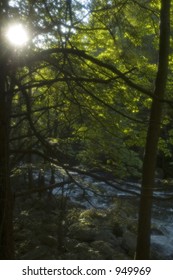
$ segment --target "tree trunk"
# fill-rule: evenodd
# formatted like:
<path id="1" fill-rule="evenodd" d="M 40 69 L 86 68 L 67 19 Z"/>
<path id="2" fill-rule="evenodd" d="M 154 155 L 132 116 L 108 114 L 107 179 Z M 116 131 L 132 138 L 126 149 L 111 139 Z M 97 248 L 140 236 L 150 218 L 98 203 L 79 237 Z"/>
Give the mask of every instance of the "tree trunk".
<path id="1" fill-rule="evenodd" d="M 142 184 L 141 196 L 139 213 L 138 228 L 138 233 L 136 253 L 136 259 L 141 260 L 150 259 L 150 237 L 151 227 L 152 205 L 152 200 L 154 185 L 155 174 L 155 170 L 157 154 L 157 150 L 160 133 L 160 125 L 161 121 L 163 104 L 161 100 L 164 96 L 166 86 L 168 69 L 169 46 L 170 32 L 170 0 L 161 0 L 160 23 L 160 32 L 159 53 L 159 57 L 158 70 L 155 83 L 155 89 L 153 94 L 153 98 L 150 115 L 150 118 L 147 136 L 145 149 L 145 153 L 143 165 Z"/>
<path id="2" fill-rule="evenodd" d="M 9 131 L 10 125 L 9 121 L 10 109 L 10 94 L 7 89 L 7 79 L 5 46 L 3 44 L 3 36 L 2 32 L 3 28 L 3 18 L 4 8 L 1 4 L 0 11 L 0 260 L 10 259 L 14 259 L 13 236 L 13 215 L 12 217 L 13 209 L 13 201 L 10 188 L 9 163 Z"/>
<path id="3" fill-rule="evenodd" d="M 9 123 L 8 112 L 9 108 L 7 107 L 5 87 L 5 81 L 3 73 L 3 68 L 0 62 L 1 75 L 0 73 L 0 259 L 14 259 L 13 250 L 13 228 L 12 224 L 13 222 L 12 215 L 13 201 L 10 188 L 9 160 Z"/>

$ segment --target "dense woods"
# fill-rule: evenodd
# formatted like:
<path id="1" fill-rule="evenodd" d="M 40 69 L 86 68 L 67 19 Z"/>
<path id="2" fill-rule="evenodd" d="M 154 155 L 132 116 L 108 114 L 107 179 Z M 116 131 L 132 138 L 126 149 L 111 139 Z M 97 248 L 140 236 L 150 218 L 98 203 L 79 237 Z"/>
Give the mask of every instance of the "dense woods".
<path id="1" fill-rule="evenodd" d="M 138 206 L 135 210 L 138 217 L 138 224 L 136 229 L 137 243 L 133 258 L 140 259 L 150 259 L 150 246 L 153 192 L 156 188 L 156 178 L 169 182 L 172 177 L 173 165 L 172 157 L 173 147 L 173 118 L 172 109 L 173 105 L 172 86 L 173 59 L 172 52 L 172 4 L 170 0 L 145 1 L 139 0 L 83 0 L 80 0 L 0 1 L 0 259 L 14 259 L 16 252 L 14 225 L 14 214 L 20 202 L 19 198 L 30 197 L 31 201 L 36 199 L 32 195 L 38 194 L 40 201 L 43 192 L 50 196 L 57 185 L 63 190 L 63 186 L 70 181 L 85 193 L 87 186 L 75 180 L 73 171 L 82 176 L 91 176 L 94 181 L 104 181 L 109 185 L 119 182 L 129 181 L 141 184 Z M 29 39 L 25 45 L 17 46 L 8 41 L 6 34 L 8 27 L 16 23 L 22 24 L 27 31 Z M 58 214 L 59 219 L 57 248 L 61 251 L 63 240 L 62 223 L 64 213 L 60 207 Z M 56 181 L 57 170 L 63 174 L 61 183 Z M 46 182 L 46 173 L 49 169 L 49 183 Z"/>

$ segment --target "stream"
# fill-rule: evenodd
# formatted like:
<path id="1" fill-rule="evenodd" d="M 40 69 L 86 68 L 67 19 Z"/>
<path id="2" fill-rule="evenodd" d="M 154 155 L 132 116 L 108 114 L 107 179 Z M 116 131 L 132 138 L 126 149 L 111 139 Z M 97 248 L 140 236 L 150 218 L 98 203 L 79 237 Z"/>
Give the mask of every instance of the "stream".
<path id="1" fill-rule="evenodd" d="M 140 187 L 141 189 L 140 183 L 129 181 L 120 181 L 116 182 L 110 178 L 110 185 L 103 180 L 97 180 L 90 176 L 71 171 L 68 175 L 62 169 L 55 171 L 54 175 L 55 183 L 66 182 L 69 177 L 72 181 L 60 187 L 54 188 L 52 192 L 53 195 L 64 196 L 71 202 L 85 209 L 95 208 L 98 209 L 107 209 L 112 207 L 116 204 L 114 198 L 120 198 L 127 199 L 136 197 L 139 202 Z M 165 183 L 160 180 L 157 188 L 154 192 L 152 223 L 153 226 L 151 234 L 151 250 L 158 253 L 158 258 L 167 259 L 173 259 L 173 186 L 165 187 Z M 45 186 L 50 185 L 51 170 L 49 170 L 44 172 Z M 35 179 L 38 178 L 38 173 L 36 170 L 34 174 Z M 137 214 L 135 218 L 137 221 Z"/>

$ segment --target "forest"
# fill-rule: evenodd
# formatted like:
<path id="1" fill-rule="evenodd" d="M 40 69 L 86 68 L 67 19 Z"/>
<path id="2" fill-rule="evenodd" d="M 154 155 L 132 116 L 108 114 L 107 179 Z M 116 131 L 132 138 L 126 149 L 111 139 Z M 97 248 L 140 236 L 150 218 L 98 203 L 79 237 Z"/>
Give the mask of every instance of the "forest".
<path id="1" fill-rule="evenodd" d="M 91 259 L 124 260 L 173 259 L 173 110 L 173 4 L 170 0 L 24 0 L 0 1 L 0 260 L 45 259 Z M 16 31 L 7 32 L 13 26 L 21 27 Z"/>

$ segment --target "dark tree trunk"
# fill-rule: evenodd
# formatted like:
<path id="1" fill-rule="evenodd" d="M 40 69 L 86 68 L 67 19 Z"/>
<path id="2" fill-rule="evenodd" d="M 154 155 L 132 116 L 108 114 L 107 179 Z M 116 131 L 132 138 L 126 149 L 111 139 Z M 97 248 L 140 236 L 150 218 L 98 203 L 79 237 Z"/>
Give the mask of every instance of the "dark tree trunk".
<path id="1" fill-rule="evenodd" d="M 142 185 L 140 207 L 139 212 L 138 229 L 138 233 L 136 255 L 136 259 L 141 260 L 146 259 L 150 259 L 150 236 L 151 226 L 152 204 L 152 199 L 154 184 L 155 174 L 155 170 L 157 154 L 157 150 L 158 142 L 160 134 L 160 126 L 162 114 L 163 103 L 159 100 L 163 99 L 165 91 L 167 79 L 168 65 L 169 48 L 170 30 L 170 0 L 161 0 L 160 23 L 160 34 L 159 53 L 159 57 L 158 70 L 156 79 L 155 84 L 155 89 L 153 95 L 153 99 L 151 108 L 149 125 L 148 129 L 143 166 Z"/>
<path id="2" fill-rule="evenodd" d="M 5 9 L 4 5 L 9 2 L 4 0 L 0 7 L 0 260 L 14 259 L 13 234 L 13 201 L 10 188 L 9 163 L 9 130 L 10 126 L 9 119 L 10 111 L 11 95 L 7 88 L 7 83 L 6 54 L 6 50 L 3 44 L 3 20 Z"/>
<path id="3" fill-rule="evenodd" d="M 9 162 L 9 118 L 8 114 L 9 112 L 8 103 L 6 99 L 7 98 L 5 88 L 5 79 L 3 70 L 5 71 L 0 61 L 0 67 L 1 71 L 0 78 L 0 259 L 14 259 L 13 250 L 13 222 L 12 215 L 13 201 L 10 188 L 10 183 Z"/>

